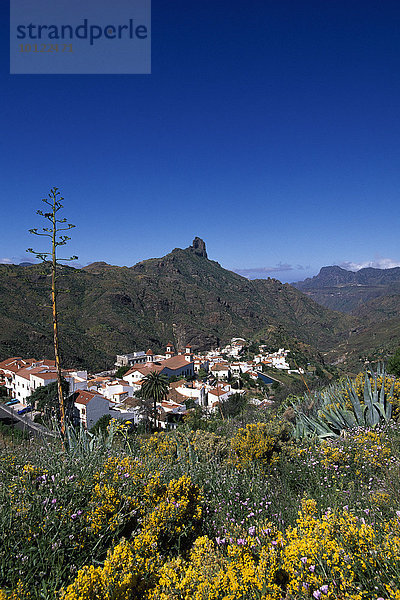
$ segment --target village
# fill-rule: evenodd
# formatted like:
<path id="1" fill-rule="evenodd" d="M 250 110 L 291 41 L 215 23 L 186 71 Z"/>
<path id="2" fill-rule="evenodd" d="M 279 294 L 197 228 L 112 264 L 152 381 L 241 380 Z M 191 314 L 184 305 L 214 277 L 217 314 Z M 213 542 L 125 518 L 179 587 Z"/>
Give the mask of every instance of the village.
<path id="1" fill-rule="evenodd" d="M 193 353 L 190 344 L 177 351 L 172 343 L 166 345 L 165 354 L 154 354 L 151 349 L 117 355 L 113 370 L 92 375 L 81 369 L 62 369 L 62 376 L 69 385 L 68 398 L 73 409 L 72 415 L 74 424 L 80 424 L 89 430 L 104 416 L 138 425 L 145 417 L 140 391 L 148 375 L 155 372 L 166 377 L 169 383 L 168 392 L 161 402 L 157 403 L 155 421 L 158 428 L 165 429 L 175 428 L 185 415 L 197 405 L 211 414 L 219 410 L 232 394 L 245 394 L 242 384 L 242 376 L 258 385 L 265 391 L 268 385 L 278 381 L 270 373 L 271 369 L 297 373 L 303 370 L 291 369 L 288 360 L 289 351 L 282 348 L 275 352 L 267 352 L 264 345 L 259 346 L 259 352 L 250 359 L 245 357 L 248 344 L 243 338 L 234 338 L 225 347 L 202 353 Z M 55 360 L 15 357 L 0 361 L 0 385 L 7 389 L 4 405 L 11 407 L 14 414 L 29 416 L 32 420 L 39 414 L 36 406 L 31 405 L 31 396 L 38 388 L 57 382 Z M 266 391 L 263 398 L 250 398 L 249 401 L 261 408 L 271 403 Z"/>

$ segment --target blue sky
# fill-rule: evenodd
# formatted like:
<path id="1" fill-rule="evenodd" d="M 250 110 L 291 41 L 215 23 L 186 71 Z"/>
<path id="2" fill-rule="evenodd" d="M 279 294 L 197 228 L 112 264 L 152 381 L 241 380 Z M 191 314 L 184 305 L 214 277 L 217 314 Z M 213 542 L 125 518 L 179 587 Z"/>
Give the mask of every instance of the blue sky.
<path id="1" fill-rule="evenodd" d="M 206 241 L 209 257 L 247 276 L 273 276 L 288 282 L 316 274 L 322 265 L 339 264 L 354 268 L 365 265 L 390 266 L 400 264 L 399 232 L 400 228 L 400 3 L 392 1 L 292 1 L 280 0 L 171 2 L 152 0 L 152 75 L 9 75 L 8 10 L 5 2 L 1 2 L 2 25 L 0 64 L 1 87 L 0 102 L 1 202 L 3 213 L 0 257 L 3 262 L 26 260 L 25 249 L 36 242 L 26 230 L 42 225 L 36 211 L 52 185 L 59 187 L 65 198 L 65 216 L 76 225 L 67 252 L 78 255 L 81 265 L 98 260 L 129 266 L 140 260 L 165 254 L 175 247 L 188 247 L 196 234 Z"/>

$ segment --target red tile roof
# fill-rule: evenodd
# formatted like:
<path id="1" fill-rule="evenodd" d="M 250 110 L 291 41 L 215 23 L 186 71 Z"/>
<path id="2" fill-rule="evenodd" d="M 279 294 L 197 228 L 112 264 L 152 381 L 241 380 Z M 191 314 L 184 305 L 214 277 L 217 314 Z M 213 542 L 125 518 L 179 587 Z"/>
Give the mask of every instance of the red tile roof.
<path id="1" fill-rule="evenodd" d="M 95 396 L 100 396 L 98 397 L 103 398 L 101 395 L 95 392 L 91 392 L 86 390 L 80 390 L 76 392 L 75 392 L 73 396 L 74 402 L 75 403 L 81 404 L 86 406 Z"/>
<path id="2" fill-rule="evenodd" d="M 143 375 L 146 375 L 151 372 L 156 371 L 161 371 L 162 369 L 161 364 L 151 363 L 147 363 L 139 366 L 133 366 L 130 370 L 125 373 L 124 378 L 128 375 L 132 373 L 137 371 Z"/>
<path id="3" fill-rule="evenodd" d="M 212 371 L 216 371 L 229 370 L 229 364 L 227 363 L 218 363 L 214 365 L 211 368 Z"/>
<path id="4" fill-rule="evenodd" d="M 23 359 L 20 357 L 12 357 L 0 362 L 0 368 L 10 371 L 15 373 L 21 369 L 29 366 L 33 363 L 37 363 L 37 360 L 33 358 L 27 359 Z"/>
<path id="5" fill-rule="evenodd" d="M 172 370 L 177 370 L 185 366 L 188 366 L 192 364 L 192 362 L 188 362 L 185 357 L 186 356 L 181 355 L 177 355 L 165 360 L 161 361 L 160 365 L 161 363 L 162 369 L 166 367 Z"/>
<path id="6" fill-rule="evenodd" d="M 170 384 L 170 388 L 172 389 L 175 389 L 181 386 L 181 385 L 185 383 L 185 379 L 181 379 L 175 382 L 171 382 Z"/>
<path id="7" fill-rule="evenodd" d="M 210 390 L 209 391 L 208 393 L 213 395 L 220 396 L 221 396 L 227 393 L 227 391 L 221 388 L 214 388 Z"/>
<path id="8" fill-rule="evenodd" d="M 31 374 L 32 374 L 41 379 L 46 380 L 56 380 L 57 378 L 57 372 L 55 371 L 47 372 L 39 373 L 41 372 L 35 373 L 34 374 L 31 370 Z"/>

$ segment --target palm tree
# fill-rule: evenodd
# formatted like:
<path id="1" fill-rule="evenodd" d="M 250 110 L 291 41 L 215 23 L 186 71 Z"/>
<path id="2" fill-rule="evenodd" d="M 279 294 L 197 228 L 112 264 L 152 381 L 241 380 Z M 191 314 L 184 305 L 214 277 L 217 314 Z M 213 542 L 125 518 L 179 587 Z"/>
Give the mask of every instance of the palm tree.
<path id="1" fill-rule="evenodd" d="M 169 383 L 166 376 L 155 371 L 148 374 L 145 378 L 142 387 L 142 397 L 147 400 L 153 399 L 153 417 L 154 429 L 156 429 L 157 413 L 156 404 L 161 402 L 167 395 L 169 391 Z"/>

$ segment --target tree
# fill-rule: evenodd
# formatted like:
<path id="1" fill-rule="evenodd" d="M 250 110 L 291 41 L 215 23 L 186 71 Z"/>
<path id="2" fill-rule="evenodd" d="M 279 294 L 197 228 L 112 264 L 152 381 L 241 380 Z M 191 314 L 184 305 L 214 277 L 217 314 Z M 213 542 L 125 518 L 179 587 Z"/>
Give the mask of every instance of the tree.
<path id="1" fill-rule="evenodd" d="M 393 356 L 388 360 L 387 365 L 387 369 L 388 373 L 395 375 L 396 377 L 400 377 L 400 346 L 395 352 Z"/>
<path id="2" fill-rule="evenodd" d="M 115 373 L 115 377 L 118 378 L 123 378 L 123 377 L 131 367 L 129 366 L 131 365 L 123 365 L 125 366 L 120 366 Z"/>
<path id="3" fill-rule="evenodd" d="M 223 413 L 226 417 L 231 418 L 235 417 L 242 413 L 247 404 L 247 400 L 244 394 L 235 393 L 231 395 L 225 400 L 221 402 L 223 409 Z"/>
<path id="4" fill-rule="evenodd" d="M 111 416 L 107 414 L 101 417 L 90 430 L 90 432 L 95 434 L 100 432 L 104 434 L 106 434 L 107 433 L 107 429 L 109 425 L 111 420 Z"/>
<path id="5" fill-rule="evenodd" d="M 44 412 L 48 417 L 56 415 L 59 420 L 60 416 L 60 408 L 58 392 L 58 381 L 38 388 L 31 394 L 28 400 L 31 405 L 36 407 L 40 411 Z M 64 404 L 69 392 L 69 384 L 63 377 L 61 383 L 63 398 L 63 406 Z M 66 413 L 71 412 L 67 409 Z"/>
<path id="6" fill-rule="evenodd" d="M 257 354 L 259 351 L 259 345 L 255 342 L 251 342 L 251 343 L 248 348 L 248 352 L 251 354 Z"/>
<path id="7" fill-rule="evenodd" d="M 156 429 L 157 419 L 157 403 L 161 403 L 163 399 L 165 399 L 169 391 L 169 382 L 166 376 L 162 375 L 158 372 L 155 371 L 150 373 L 144 378 L 144 382 L 142 386 L 142 397 L 146 400 L 153 399 L 153 419 L 154 429 Z"/>
<path id="8" fill-rule="evenodd" d="M 49 221 L 51 226 L 43 228 L 40 233 L 36 228 L 28 230 L 33 234 L 50 238 L 51 242 L 51 252 L 35 251 L 32 247 L 26 251 L 32 253 L 43 262 L 45 266 L 50 265 L 51 269 L 51 303 L 53 319 L 53 339 L 56 369 L 57 371 L 57 383 L 61 432 L 64 437 L 65 433 L 65 419 L 64 400 L 62 386 L 62 378 L 59 347 L 57 300 L 57 296 L 59 292 L 57 286 L 57 268 L 60 264 L 60 261 L 66 261 L 77 260 L 76 256 L 65 258 L 57 258 L 57 248 L 66 244 L 70 238 L 64 234 L 60 234 L 60 232 L 69 230 L 75 226 L 67 222 L 66 218 L 57 219 L 57 214 L 63 207 L 61 201 L 65 199 L 61 197 L 59 189 L 55 187 L 50 190 L 49 199 L 41 199 L 45 204 L 51 208 L 51 212 L 44 212 L 38 209 L 36 213 L 43 217 Z"/>
<path id="9" fill-rule="evenodd" d="M 239 380 L 240 383 L 242 387 L 252 387 L 252 381 L 250 376 L 249 373 L 245 372 L 243 373 L 241 373 Z"/>

